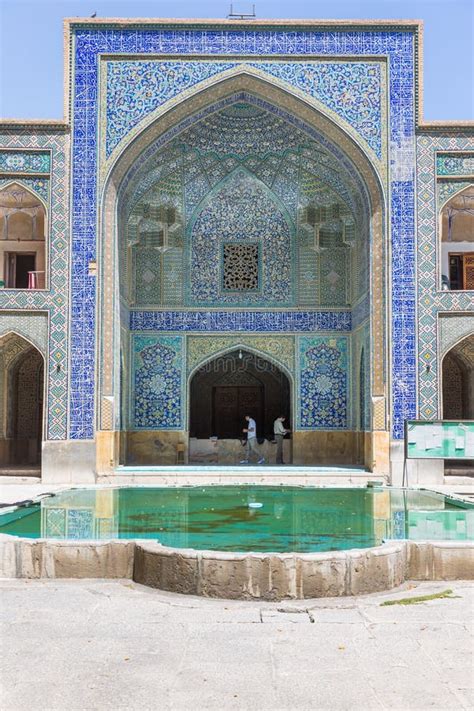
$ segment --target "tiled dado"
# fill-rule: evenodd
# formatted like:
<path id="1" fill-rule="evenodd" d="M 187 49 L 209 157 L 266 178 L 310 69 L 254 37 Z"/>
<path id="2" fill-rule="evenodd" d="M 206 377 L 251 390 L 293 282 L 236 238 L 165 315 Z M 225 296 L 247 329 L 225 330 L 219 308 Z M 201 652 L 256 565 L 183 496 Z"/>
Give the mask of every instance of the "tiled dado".
<path id="1" fill-rule="evenodd" d="M 310 29 L 250 28 L 232 30 L 216 28 L 195 29 L 191 32 L 184 27 L 173 29 L 95 26 L 81 27 L 72 25 L 73 79 L 73 176 L 72 223 L 73 227 L 72 286 L 73 301 L 70 427 L 70 438 L 77 439 L 92 437 L 94 432 L 95 354 L 95 278 L 88 273 L 87 264 L 96 258 L 97 192 L 97 177 L 98 55 L 112 53 L 131 55 L 224 55 L 243 56 L 280 55 L 307 56 L 380 56 L 388 58 L 390 83 L 389 88 L 392 195 L 391 218 L 392 252 L 392 303 L 393 433 L 395 437 L 403 437 L 403 418 L 414 416 L 416 408 L 415 344 L 412 335 L 415 329 L 414 236 L 414 29 L 398 28 L 394 31 L 334 30 L 314 31 Z M 285 78 L 290 85 L 293 80 L 291 75 Z"/>

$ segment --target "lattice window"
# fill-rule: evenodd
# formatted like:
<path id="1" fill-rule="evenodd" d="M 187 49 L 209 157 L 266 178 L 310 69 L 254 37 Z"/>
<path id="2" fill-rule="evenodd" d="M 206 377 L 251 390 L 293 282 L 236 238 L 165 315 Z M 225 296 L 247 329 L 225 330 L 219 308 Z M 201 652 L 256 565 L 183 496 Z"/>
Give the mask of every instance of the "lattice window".
<path id="1" fill-rule="evenodd" d="M 229 243 L 223 245 L 223 289 L 227 291 L 256 291 L 259 287 L 259 245 L 254 243 L 249 244 L 237 243 Z"/>
<path id="2" fill-rule="evenodd" d="M 464 289 L 469 290 L 474 290 L 474 255 L 464 254 L 464 262 L 463 266 L 464 270 Z"/>

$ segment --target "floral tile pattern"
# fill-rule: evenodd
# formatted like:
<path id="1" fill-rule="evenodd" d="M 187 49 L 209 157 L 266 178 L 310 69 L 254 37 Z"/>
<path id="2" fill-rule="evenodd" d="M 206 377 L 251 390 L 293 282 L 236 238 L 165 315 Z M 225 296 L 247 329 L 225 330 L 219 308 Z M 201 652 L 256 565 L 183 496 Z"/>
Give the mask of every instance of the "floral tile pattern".
<path id="1" fill-rule="evenodd" d="M 190 243 L 191 252 L 189 281 L 190 285 L 189 302 L 197 306 L 216 305 L 250 306 L 256 302 L 263 302 L 268 306 L 280 306 L 291 305 L 293 300 L 293 284 L 292 271 L 294 260 L 291 256 L 294 252 L 291 228 L 280 207 L 262 183 L 241 169 L 237 169 L 205 203 L 191 228 Z M 223 275 L 222 250 L 223 244 L 230 243 L 251 243 L 259 247 L 259 258 L 260 286 L 254 292 L 226 291 L 223 287 Z"/>
<path id="2" fill-rule="evenodd" d="M 182 338 L 178 336 L 146 336 L 136 335 L 132 338 L 133 358 L 133 373 L 132 422 L 134 428 L 157 429 L 181 429 L 183 418 L 181 404 L 181 394 L 184 363 L 182 356 Z"/>
<path id="3" fill-rule="evenodd" d="M 376 62 L 321 62 L 317 64 L 308 62 L 265 62 L 193 61 L 183 62 L 161 61 L 121 61 L 107 62 L 107 114 L 106 153 L 108 157 L 123 138 L 146 116 L 161 105 L 206 79 L 238 67 L 250 67 L 269 74 L 318 99 L 352 126 L 374 151 L 377 157 L 381 159 L 381 75 L 380 64 Z"/>
<path id="4" fill-rule="evenodd" d="M 346 429 L 348 425 L 348 343 L 347 338 L 341 337 L 334 338 L 333 337 L 299 337 L 299 397 L 300 401 L 299 424 L 299 429 Z"/>

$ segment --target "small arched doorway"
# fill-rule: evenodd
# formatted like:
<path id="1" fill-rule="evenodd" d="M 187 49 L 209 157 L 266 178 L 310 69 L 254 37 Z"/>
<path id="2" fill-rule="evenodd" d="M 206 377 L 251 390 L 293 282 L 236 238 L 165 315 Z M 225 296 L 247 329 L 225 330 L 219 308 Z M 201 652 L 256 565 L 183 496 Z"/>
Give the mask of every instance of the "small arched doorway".
<path id="1" fill-rule="evenodd" d="M 464 419 L 474 419 L 474 335 L 470 335 L 451 348 L 446 354 L 443 360 L 442 374 L 443 390 L 443 419 L 449 420 Z"/>
<path id="2" fill-rule="evenodd" d="M 465 338 L 451 348 L 444 357 L 442 365 L 442 384 L 443 402 L 442 415 L 444 420 L 474 420 L 474 334 Z M 460 472 L 472 475 L 474 471 L 474 460 L 446 460 L 445 465 L 446 473 L 460 474 Z"/>
<path id="3" fill-rule="evenodd" d="M 452 196 L 444 206 L 441 212 L 441 272 L 442 280 L 441 289 L 446 290 L 474 290 L 474 185 L 470 185 Z"/>
<path id="4" fill-rule="evenodd" d="M 286 427 L 291 428 L 291 388 L 289 379 L 283 371 L 273 363 L 258 355 L 240 348 L 206 362 L 192 376 L 189 389 L 189 432 L 191 440 L 207 440 L 215 438 L 220 441 L 227 440 L 239 441 L 244 436 L 242 431 L 245 426 L 245 414 L 254 418 L 257 424 L 257 435 L 259 439 L 273 440 L 273 422 L 279 415 L 286 415 Z M 190 446 L 191 455 L 194 447 Z"/>
<path id="5" fill-rule="evenodd" d="M 36 347 L 16 334 L 8 334 L 0 342 L 1 380 L 2 403 L 0 425 L 0 468 L 40 467 L 43 419 L 44 365 L 43 357 Z"/>
<path id="6" fill-rule="evenodd" d="M 45 289 L 47 280 L 46 267 L 46 238 L 47 224 L 45 207 L 39 197 L 22 184 L 12 182 L 0 190 L 0 285 L 8 289 Z"/>

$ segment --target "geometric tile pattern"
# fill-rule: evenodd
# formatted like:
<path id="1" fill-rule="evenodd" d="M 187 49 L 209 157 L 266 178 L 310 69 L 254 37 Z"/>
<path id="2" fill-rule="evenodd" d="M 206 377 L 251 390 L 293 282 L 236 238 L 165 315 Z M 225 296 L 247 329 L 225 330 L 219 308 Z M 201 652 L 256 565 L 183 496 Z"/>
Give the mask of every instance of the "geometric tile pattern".
<path id="1" fill-rule="evenodd" d="M 465 188 L 473 186 L 473 180 L 469 181 L 461 180 L 453 180 L 451 179 L 448 181 L 437 180 L 437 199 L 438 209 L 442 208 L 447 201 L 455 194 L 465 189 Z"/>
<path id="2" fill-rule="evenodd" d="M 15 333 L 23 337 L 36 346 L 43 356 L 46 356 L 48 349 L 48 323 L 47 314 L 37 313 L 32 312 L 24 313 L 19 311 L 15 312 L 4 312 L 0 313 L 0 338 L 9 333 Z"/>
<path id="3" fill-rule="evenodd" d="M 381 70 L 379 62 L 322 62 L 317 64 L 306 62 L 198 62 L 144 61 L 108 61 L 107 70 L 107 109 L 106 152 L 107 158 L 126 135 L 148 114 L 167 101 L 186 91 L 203 80 L 239 66 L 249 66 L 287 82 L 304 93 L 312 95 L 352 126 L 374 151 L 377 157 L 381 158 Z"/>
<path id="4" fill-rule="evenodd" d="M 64 538 L 67 536 L 66 523 L 66 509 L 62 508 L 46 507 L 42 509 L 42 535 L 46 538 Z"/>
<path id="5" fill-rule="evenodd" d="M 440 271 L 437 263 L 438 245 L 439 211 L 441 206 L 437 201 L 434 176 L 437 151 L 474 151 L 474 136 L 424 132 L 417 139 L 418 221 L 417 270 L 418 292 L 418 335 L 419 418 L 431 419 L 441 416 L 439 383 L 440 379 L 438 354 L 440 350 L 438 343 L 438 314 L 474 311 L 474 300 L 472 292 L 439 291 Z M 442 318 L 443 324 L 449 320 Z"/>
<path id="6" fill-rule="evenodd" d="M 344 429 L 348 427 L 348 337 L 299 337 L 299 429 Z"/>
<path id="7" fill-rule="evenodd" d="M 391 171 L 392 303 L 392 351 L 394 404 L 392 416 L 395 437 L 403 437 L 403 418 L 414 416 L 416 408 L 415 343 L 411 335 L 415 329 L 414 254 L 414 32 L 411 28 L 391 30 L 340 30 L 322 31 L 275 28 L 263 30 L 251 27 L 230 31 L 221 28 L 193 29 L 191 33 L 182 28 L 164 29 L 159 27 L 133 28 L 77 27 L 73 28 L 74 35 L 73 158 L 73 237 L 72 290 L 73 296 L 70 434 L 72 438 L 92 438 L 94 429 L 95 284 L 87 269 L 89 262 L 96 258 L 97 178 L 98 55 L 111 53 L 151 55 L 203 55 L 226 56 L 258 57 L 258 64 L 263 64 L 262 56 L 275 55 L 345 57 L 378 55 L 388 59 L 390 83 L 389 92 L 390 114 Z"/>
<path id="8" fill-rule="evenodd" d="M 5 159 L 12 155 L 25 158 L 25 166 L 46 168 L 46 158 L 40 157 L 41 165 L 35 164 L 37 154 L 30 149 L 41 149 L 40 156 L 46 155 L 51 167 L 51 176 L 38 178 L 17 177 L 13 171 L 6 182 L 19 182 L 38 193 L 46 202 L 48 218 L 49 238 L 49 290 L 40 291 L 0 289 L 0 309 L 18 312 L 29 310 L 48 312 L 49 318 L 49 349 L 41 349 L 46 356 L 47 401 L 45 407 L 47 425 L 46 439 L 56 440 L 67 439 L 68 381 L 68 305 L 69 283 L 69 188 L 69 179 L 67 158 L 68 138 L 62 130 L 25 128 L 5 129 L 0 133 L 0 146 L 5 149 L 16 149 L 3 152 Z"/>
<path id="9" fill-rule="evenodd" d="M 461 315 L 457 316 L 453 315 L 445 316 L 441 315 L 438 320 L 439 326 L 439 340 L 440 338 L 439 351 L 441 357 L 456 344 L 460 342 L 466 336 L 474 334 L 474 313 L 471 315 Z"/>

